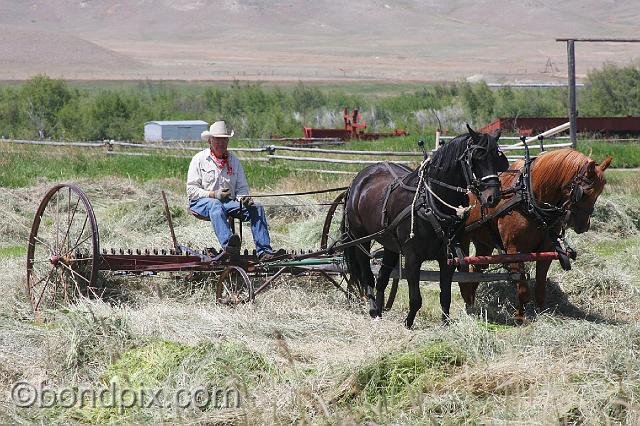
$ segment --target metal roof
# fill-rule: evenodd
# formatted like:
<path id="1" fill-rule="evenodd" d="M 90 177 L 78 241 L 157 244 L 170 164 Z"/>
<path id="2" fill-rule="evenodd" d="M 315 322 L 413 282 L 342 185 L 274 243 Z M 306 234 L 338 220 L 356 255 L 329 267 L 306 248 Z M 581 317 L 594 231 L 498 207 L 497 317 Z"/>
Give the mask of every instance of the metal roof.
<path id="1" fill-rule="evenodd" d="M 208 125 L 208 123 L 204 121 L 200 120 L 181 120 L 177 121 L 149 121 L 144 124 L 148 124 L 169 125 Z"/>

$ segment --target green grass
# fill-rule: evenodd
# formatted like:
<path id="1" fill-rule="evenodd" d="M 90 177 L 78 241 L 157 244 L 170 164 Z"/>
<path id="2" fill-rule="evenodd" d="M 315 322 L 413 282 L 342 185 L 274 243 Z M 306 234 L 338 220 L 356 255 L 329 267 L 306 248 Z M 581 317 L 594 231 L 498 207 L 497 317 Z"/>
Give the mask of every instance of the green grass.
<path id="1" fill-rule="evenodd" d="M 25 246 L 17 246 L 1 247 L 0 250 L 0 258 L 21 257 L 26 255 L 26 243 Z"/>
<path id="2" fill-rule="evenodd" d="M 168 341 L 158 340 L 137 348 L 132 349 L 122 354 L 118 360 L 108 367 L 103 376 L 103 383 L 107 384 L 114 380 L 133 388 L 158 386 L 174 371 L 180 366 L 184 359 L 195 352 L 197 348 Z"/>
<path id="3" fill-rule="evenodd" d="M 612 167 L 619 168 L 631 168 L 640 167 L 640 143 L 614 142 L 589 140 L 587 141 L 578 141 L 578 150 L 594 159 L 595 161 L 600 162 L 609 155 L 613 157 Z"/>
<path id="4" fill-rule="evenodd" d="M 622 239 L 614 239 L 599 241 L 593 245 L 593 249 L 597 255 L 604 257 L 609 257 L 619 255 L 620 253 L 627 252 L 632 248 L 640 245 L 640 237 L 636 236 Z"/>
<path id="5" fill-rule="evenodd" d="M 204 343 L 192 346 L 171 341 L 158 339 L 131 349 L 121 354 L 118 359 L 107 367 L 100 380 L 108 394 L 104 399 L 107 405 L 103 406 L 101 399 L 95 407 L 86 400 L 84 404 L 78 404 L 71 409 L 55 406 L 46 413 L 47 420 L 56 420 L 64 423 L 71 419 L 85 423 L 136 423 L 148 421 L 152 418 L 145 407 L 121 405 L 130 400 L 122 394 L 122 390 L 127 389 L 133 393 L 143 388 L 147 393 L 155 389 L 163 389 L 165 393 L 157 401 L 167 407 L 174 402 L 170 390 L 183 389 L 190 392 L 199 387 L 213 390 L 236 389 L 244 393 L 249 386 L 271 371 L 273 367 L 261 356 L 236 342 Z M 219 407 L 211 405 L 199 409 L 216 411 Z M 117 397 L 111 398 L 110 391 L 115 388 Z M 177 412 L 167 409 L 166 415 L 172 416 Z M 190 379 L 190 386 L 186 389 L 183 382 Z M 110 406 L 111 401 L 115 402 L 117 406 Z M 221 401 L 215 399 L 214 404 Z M 218 398 L 217 392 L 213 397 Z"/>
<path id="6" fill-rule="evenodd" d="M 434 384 L 447 376 L 452 368 L 461 365 L 465 362 L 465 355 L 460 349 L 456 348 L 445 342 L 435 342 L 423 346 L 416 350 L 407 352 L 400 352 L 388 354 L 360 368 L 356 373 L 356 387 L 359 391 L 359 396 L 364 403 L 377 403 L 382 397 L 392 404 L 399 403 L 412 391 L 420 391 L 423 386 Z"/>
<path id="7" fill-rule="evenodd" d="M 69 149 L 53 149 L 48 153 L 41 148 L 27 147 L 21 150 L 3 153 L 0 163 L 0 186 L 13 188 L 31 186 L 39 179 L 45 178 L 52 181 L 57 181 L 81 178 L 122 177 L 142 181 L 167 178 L 177 178 L 185 181 L 190 158 L 179 158 L 160 155 L 152 155 L 144 157 L 126 156 L 111 156 L 103 153 L 89 152 L 85 150 L 73 151 Z M 243 165 L 248 179 L 253 187 L 262 187 L 271 185 L 277 180 L 290 174 L 289 168 L 283 164 L 272 166 L 260 162 L 244 161 Z"/>

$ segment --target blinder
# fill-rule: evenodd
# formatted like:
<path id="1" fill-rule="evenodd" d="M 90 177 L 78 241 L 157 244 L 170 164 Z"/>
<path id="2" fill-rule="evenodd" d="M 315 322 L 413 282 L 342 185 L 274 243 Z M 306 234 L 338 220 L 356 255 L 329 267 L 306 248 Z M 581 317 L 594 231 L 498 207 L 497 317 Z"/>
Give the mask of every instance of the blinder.
<path id="1" fill-rule="evenodd" d="M 510 166 L 509 160 L 507 158 L 503 151 L 498 150 L 498 156 L 497 171 L 500 173 L 508 170 Z"/>
<path id="2" fill-rule="evenodd" d="M 572 192 L 571 199 L 572 203 L 574 204 L 580 201 L 584 195 L 584 191 L 583 187 L 579 184 L 577 184 L 574 188 Z"/>
<path id="3" fill-rule="evenodd" d="M 563 207 L 569 211 L 573 211 L 576 210 L 576 204 L 582 200 L 585 195 L 585 191 L 591 189 L 593 186 L 593 181 L 589 180 L 586 176 L 586 167 L 583 166 L 571 183 L 571 185 L 568 198 Z M 593 210 L 591 207 L 591 211 L 587 214 L 591 214 Z"/>
<path id="4" fill-rule="evenodd" d="M 485 176 L 478 179 L 473 171 L 472 161 L 476 151 L 481 150 L 487 152 L 488 150 L 486 147 L 469 143 L 461 158 L 463 165 L 463 170 L 469 188 L 473 190 L 476 195 L 484 188 L 493 187 L 499 187 L 500 185 L 499 176 L 494 174 Z M 506 170 L 510 167 L 508 161 L 502 152 L 498 150 L 498 155 L 497 172 L 501 172 Z M 478 142 L 475 138 L 474 142 Z M 496 179 L 493 181 L 489 181 L 492 179 Z M 501 170 L 502 166 L 505 169 Z"/>

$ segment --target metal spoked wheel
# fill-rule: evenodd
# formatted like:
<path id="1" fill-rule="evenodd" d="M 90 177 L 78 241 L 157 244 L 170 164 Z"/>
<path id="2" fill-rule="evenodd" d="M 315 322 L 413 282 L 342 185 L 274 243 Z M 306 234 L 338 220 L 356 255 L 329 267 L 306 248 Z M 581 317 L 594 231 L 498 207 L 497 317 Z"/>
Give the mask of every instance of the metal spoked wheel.
<path id="1" fill-rule="evenodd" d="M 29 238 L 27 254 L 27 290 L 33 310 L 36 315 L 43 310 L 67 304 L 79 296 L 96 295 L 95 286 L 99 263 L 99 237 L 97 224 L 92 207 L 86 196 L 75 184 L 59 184 L 50 189 L 41 202 L 36 213 Z"/>
<path id="2" fill-rule="evenodd" d="M 345 191 L 339 194 L 334 200 L 329 209 L 326 215 L 325 220 L 323 225 L 323 229 L 321 237 L 321 243 L 320 245 L 321 249 L 326 249 L 328 244 L 332 224 L 336 210 L 343 202 L 345 196 L 347 192 Z"/>
<path id="3" fill-rule="evenodd" d="M 253 301 L 255 297 L 253 283 L 244 269 L 237 266 L 229 266 L 224 271 L 219 278 L 216 289 L 216 299 L 217 303 L 232 306 Z"/>

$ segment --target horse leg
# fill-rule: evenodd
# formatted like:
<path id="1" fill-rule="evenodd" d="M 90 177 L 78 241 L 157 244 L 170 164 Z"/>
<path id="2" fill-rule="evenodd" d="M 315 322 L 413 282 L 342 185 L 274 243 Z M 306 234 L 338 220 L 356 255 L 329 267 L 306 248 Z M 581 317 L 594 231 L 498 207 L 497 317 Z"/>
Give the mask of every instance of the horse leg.
<path id="1" fill-rule="evenodd" d="M 422 299 L 419 284 L 420 272 L 420 268 L 422 261 L 412 255 L 406 256 L 406 275 L 405 277 L 408 283 L 409 295 L 409 311 L 405 321 L 405 327 L 411 329 L 418 311 L 422 305 Z"/>
<path id="2" fill-rule="evenodd" d="M 479 286 L 479 282 L 471 282 L 465 284 L 468 294 L 468 299 L 466 298 L 464 292 L 462 295 L 465 302 L 465 306 L 467 314 L 474 314 L 475 310 L 475 301 L 477 293 L 477 290 Z M 480 256 L 491 255 L 493 251 L 493 247 L 485 245 L 479 244 L 476 247 L 476 256 Z M 487 269 L 488 265 L 472 265 L 471 270 L 473 272 L 479 272 L 483 271 Z M 463 284 L 460 284 L 462 290 Z"/>
<path id="3" fill-rule="evenodd" d="M 375 280 L 372 271 L 371 272 L 370 258 L 367 254 L 370 250 L 370 242 L 361 243 L 362 250 L 356 246 L 355 253 L 355 260 L 358 264 L 358 270 L 361 274 L 358 278 L 365 291 L 366 296 L 369 303 L 369 312 L 372 317 L 376 317 L 377 308 L 375 304 L 375 297 L 373 292 Z"/>
<path id="4" fill-rule="evenodd" d="M 536 305 L 539 311 L 541 311 L 544 309 L 545 301 L 545 297 L 547 281 L 547 274 L 552 261 L 547 260 L 543 261 L 536 261 L 536 278 L 535 295 L 535 299 Z"/>
<path id="5" fill-rule="evenodd" d="M 389 278 L 392 271 L 398 263 L 399 257 L 398 253 L 393 252 L 384 248 L 383 254 L 382 263 L 376 282 L 376 299 L 375 303 L 376 307 L 376 311 L 374 316 L 381 317 L 383 311 L 385 290 L 388 284 Z"/>
<path id="6" fill-rule="evenodd" d="M 478 283 L 466 282 L 459 282 L 459 287 L 461 295 L 465 303 L 466 311 L 468 314 L 472 314 L 473 310 L 474 303 L 475 297 L 475 291 L 477 287 Z M 469 255 L 469 243 L 470 242 L 466 241 L 461 244 L 461 247 L 465 256 Z M 461 272 L 469 272 L 469 265 L 465 265 L 461 270 Z M 477 247 L 475 251 L 478 251 Z"/>
<path id="7" fill-rule="evenodd" d="M 449 324 L 450 320 L 451 290 L 451 286 L 453 275 L 456 267 L 448 265 L 446 256 L 442 256 L 438 261 L 440 270 L 440 302 L 442 313 L 442 321 L 444 325 Z"/>
<path id="8" fill-rule="evenodd" d="M 516 311 L 514 317 L 517 323 L 522 324 L 525 319 L 525 307 L 530 301 L 529 286 L 528 288 L 527 280 L 523 278 L 518 280 L 516 285 L 517 295 L 518 299 Z M 525 270 L 524 263 L 520 262 L 511 265 L 511 272 L 519 273 L 524 276 Z"/>

